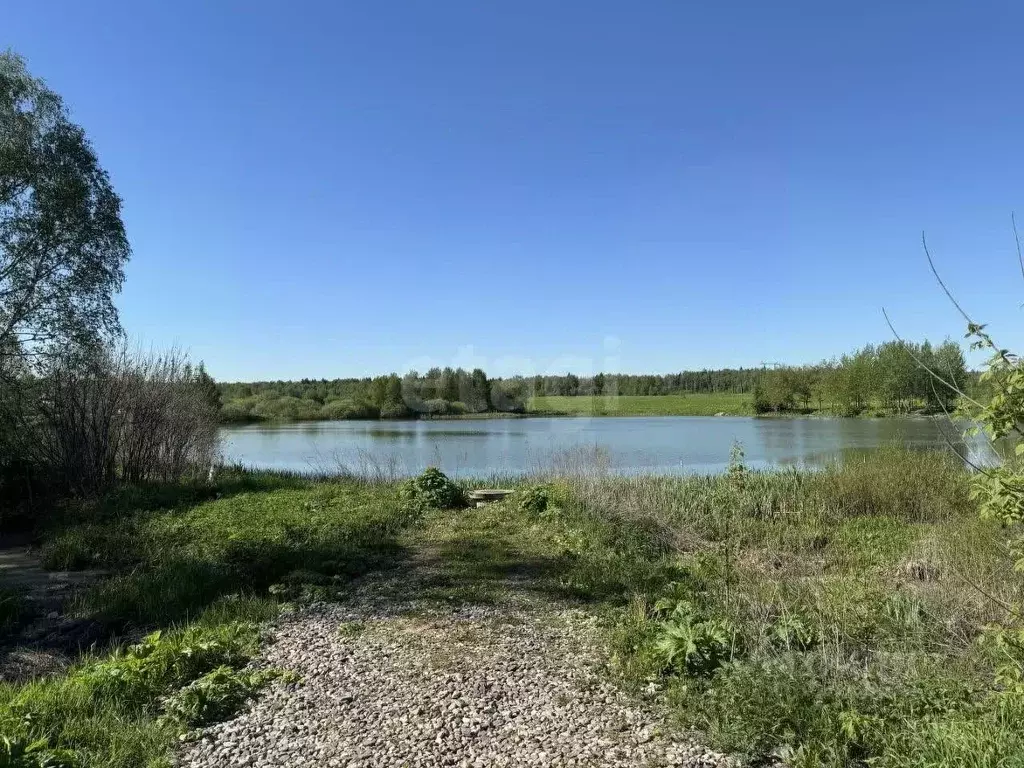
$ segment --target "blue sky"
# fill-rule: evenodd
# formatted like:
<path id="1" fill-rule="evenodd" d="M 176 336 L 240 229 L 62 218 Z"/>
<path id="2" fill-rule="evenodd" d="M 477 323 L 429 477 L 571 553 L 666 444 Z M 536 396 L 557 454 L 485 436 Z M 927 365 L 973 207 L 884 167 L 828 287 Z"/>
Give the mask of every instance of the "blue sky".
<path id="1" fill-rule="evenodd" d="M 18 2 L 5 7 L 0 38 L 66 99 L 125 201 L 124 214 L 134 252 L 119 304 L 128 333 L 150 345 L 186 347 L 220 379 L 335 377 L 450 364 L 481 365 L 493 374 L 597 370 L 655 371 L 815 360 L 890 336 L 879 308 L 888 307 L 902 335 L 959 338 L 963 324 L 931 280 L 919 243 L 922 229 L 951 288 L 1007 344 L 1024 347 L 1019 316 L 1024 289 L 1010 231 L 1010 211 L 1024 218 L 1024 101 L 1021 97 L 1023 7 L 1020 3 L 620 2 L 179 2 Z"/>

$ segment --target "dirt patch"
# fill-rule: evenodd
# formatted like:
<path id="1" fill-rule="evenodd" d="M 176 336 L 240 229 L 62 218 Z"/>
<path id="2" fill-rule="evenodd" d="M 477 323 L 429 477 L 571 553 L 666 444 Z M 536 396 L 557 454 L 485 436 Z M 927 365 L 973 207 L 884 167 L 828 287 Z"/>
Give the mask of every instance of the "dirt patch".
<path id="1" fill-rule="evenodd" d="M 0 681 L 15 682 L 51 675 L 66 669 L 76 655 L 108 639 L 106 630 L 98 623 L 68 615 L 67 609 L 77 595 L 106 574 L 98 571 L 48 571 L 43 568 L 36 552 L 26 546 L 9 546 L 0 550 L 0 589 L 18 604 L 17 617 L 0 638 Z"/>

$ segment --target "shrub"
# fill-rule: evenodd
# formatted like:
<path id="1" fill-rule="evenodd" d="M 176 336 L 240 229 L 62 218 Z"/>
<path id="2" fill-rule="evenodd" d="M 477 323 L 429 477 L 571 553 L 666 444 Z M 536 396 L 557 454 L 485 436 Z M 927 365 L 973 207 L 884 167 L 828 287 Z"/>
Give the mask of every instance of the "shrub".
<path id="1" fill-rule="evenodd" d="M 42 376 L 32 380 L 25 397 L 20 430 L 25 456 L 41 471 L 51 490 L 85 496 L 95 495 L 121 482 L 134 483 L 178 481 L 205 475 L 218 453 L 217 410 L 210 401 L 205 381 L 209 378 L 180 354 L 142 355 L 120 347 L 82 358 L 73 354 L 50 360 Z"/>
<path id="2" fill-rule="evenodd" d="M 528 514 L 542 517 L 555 515 L 568 504 L 568 494 L 565 488 L 555 483 L 545 483 L 530 486 L 517 494 L 518 498 L 518 506 L 520 510 Z"/>
<path id="3" fill-rule="evenodd" d="M 529 487 L 522 494 L 519 501 L 519 508 L 526 513 L 534 515 L 541 515 L 547 510 L 551 500 L 552 492 L 550 486 L 543 484 Z"/>
<path id="4" fill-rule="evenodd" d="M 447 509 L 460 508 L 466 505 L 465 495 L 462 488 L 448 478 L 445 474 L 435 467 L 429 467 L 417 477 L 404 481 L 400 488 L 400 494 L 404 499 L 430 508 Z"/>
<path id="5" fill-rule="evenodd" d="M 324 404 L 320 410 L 320 418 L 335 420 L 360 419 L 376 419 L 380 417 L 380 409 L 366 401 L 354 401 L 350 399 L 338 399 Z"/>
<path id="6" fill-rule="evenodd" d="M 258 417 L 252 413 L 252 403 L 248 401 L 236 401 L 225 404 L 219 412 L 219 418 L 221 422 L 230 423 L 242 423 L 256 420 Z"/>
<path id="7" fill-rule="evenodd" d="M 424 413 L 428 415 L 447 415 L 450 411 L 450 403 L 444 399 L 437 398 L 424 401 L 422 405 Z"/>
<path id="8" fill-rule="evenodd" d="M 260 419 L 271 420 L 312 420 L 318 418 L 321 406 L 316 401 L 297 398 L 292 396 L 280 396 L 267 399 L 256 399 L 251 413 Z"/>
<path id="9" fill-rule="evenodd" d="M 380 419 L 400 419 L 409 417 L 410 413 L 409 409 L 402 403 L 388 403 L 380 407 L 379 414 Z"/>

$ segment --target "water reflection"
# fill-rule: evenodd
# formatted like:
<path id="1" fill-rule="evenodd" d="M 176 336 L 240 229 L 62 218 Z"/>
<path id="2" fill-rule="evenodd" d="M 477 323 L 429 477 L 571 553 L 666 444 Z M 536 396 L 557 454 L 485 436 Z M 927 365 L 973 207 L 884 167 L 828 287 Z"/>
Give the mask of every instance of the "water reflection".
<path id="1" fill-rule="evenodd" d="M 551 467 L 558 457 L 572 456 L 575 462 L 595 461 L 594 450 L 601 450 L 609 469 L 621 473 L 716 473 L 727 469 L 731 445 L 737 440 L 743 445 L 749 467 L 817 467 L 842 457 L 844 453 L 897 444 L 920 450 L 955 450 L 976 464 L 991 464 L 994 456 L 983 437 L 963 438 L 964 425 L 931 419 L 862 419 L 697 417 L 617 418 L 533 418 L 517 420 L 380 422 L 376 421 L 315 422 L 227 427 L 222 430 L 223 448 L 227 460 L 251 466 L 299 471 L 354 471 L 364 473 L 412 474 L 431 464 L 461 476 L 528 473 Z"/>

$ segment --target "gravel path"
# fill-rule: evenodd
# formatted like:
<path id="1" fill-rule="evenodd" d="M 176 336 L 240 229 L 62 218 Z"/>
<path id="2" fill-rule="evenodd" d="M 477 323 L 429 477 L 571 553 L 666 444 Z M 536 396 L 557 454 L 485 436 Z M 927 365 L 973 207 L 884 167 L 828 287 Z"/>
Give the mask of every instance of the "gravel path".
<path id="1" fill-rule="evenodd" d="M 445 607 L 412 602 L 398 605 L 380 596 L 395 589 L 370 582 L 349 603 L 313 605 L 281 623 L 261 663 L 292 670 L 303 676 L 301 684 L 276 684 L 238 718 L 209 728 L 201 738 L 184 746 L 179 765 L 190 768 L 241 766 L 345 766 L 352 768 L 416 766 L 728 766 L 730 761 L 678 736 L 669 736 L 653 710 L 617 690 L 600 672 L 602 657 L 590 642 L 595 620 L 579 609 L 516 593 L 500 605 Z"/>

